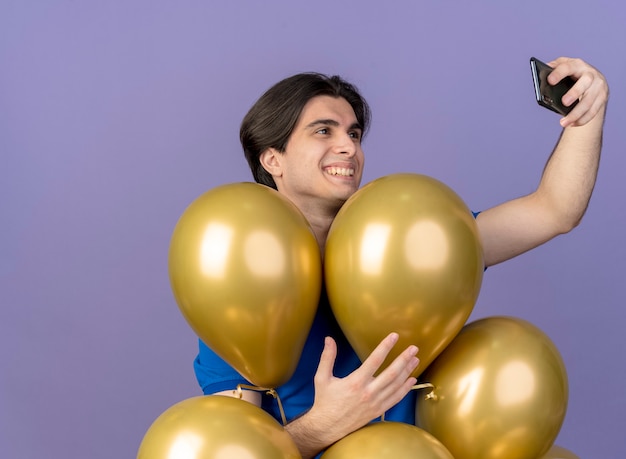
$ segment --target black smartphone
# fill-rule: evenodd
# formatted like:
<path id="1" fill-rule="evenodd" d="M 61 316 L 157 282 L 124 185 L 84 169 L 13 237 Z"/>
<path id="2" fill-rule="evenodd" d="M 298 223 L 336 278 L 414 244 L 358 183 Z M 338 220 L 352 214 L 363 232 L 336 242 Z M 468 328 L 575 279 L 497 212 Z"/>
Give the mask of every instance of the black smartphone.
<path id="1" fill-rule="evenodd" d="M 548 75 L 552 72 L 553 68 L 538 59 L 531 57 L 530 62 L 536 98 L 538 104 L 555 112 L 565 116 L 575 107 L 579 100 L 577 100 L 569 106 L 565 106 L 562 101 L 562 98 L 576 82 L 570 77 L 565 77 L 555 85 L 550 85 L 547 80 Z"/>

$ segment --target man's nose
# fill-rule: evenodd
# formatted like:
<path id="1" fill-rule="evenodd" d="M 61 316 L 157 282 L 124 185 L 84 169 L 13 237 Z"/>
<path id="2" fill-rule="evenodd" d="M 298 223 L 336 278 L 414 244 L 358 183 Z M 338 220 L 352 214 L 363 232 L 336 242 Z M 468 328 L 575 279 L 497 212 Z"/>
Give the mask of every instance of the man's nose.
<path id="1" fill-rule="evenodd" d="M 339 153 L 347 155 L 351 157 L 356 154 L 357 148 L 355 141 L 350 134 L 346 133 L 346 134 L 341 135 L 339 139 L 337 140 L 336 149 Z"/>

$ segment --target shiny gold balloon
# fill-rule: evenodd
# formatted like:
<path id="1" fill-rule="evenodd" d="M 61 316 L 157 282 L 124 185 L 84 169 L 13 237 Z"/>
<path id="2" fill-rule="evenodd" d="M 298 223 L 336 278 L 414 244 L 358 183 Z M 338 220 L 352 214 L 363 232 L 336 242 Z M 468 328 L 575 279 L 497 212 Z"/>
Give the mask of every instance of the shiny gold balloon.
<path id="1" fill-rule="evenodd" d="M 554 445 L 550 449 L 546 454 L 538 459 L 580 459 L 579 457 L 570 451 L 560 446 Z"/>
<path id="2" fill-rule="evenodd" d="M 461 329 L 472 311 L 480 289 L 484 267 L 483 253 L 476 222 L 471 212 L 457 194 L 444 184 L 427 176 L 415 174 L 395 174 L 378 179 L 364 186 L 346 202 L 336 217 L 329 231 L 324 260 L 326 285 L 331 306 L 340 326 L 359 357 L 364 360 L 388 333 L 397 332 L 401 339 L 383 365 L 384 368 L 402 351 L 411 344 L 418 345 L 421 364 L 414 372 L 415 377 L 437 356 Z"/>
<path id="3" fill-rule="evenodd" d="M 176 404 L 168 409 L 155 420 L 146 433 L 138 450 L 137 459 L 299 459 L 301 455 L 291 437 L 277 421 L 260 408 L 248 402 L 235 398 L 215 395 L 190 398 Z"/>
<path id="4" fill-rule="evenodd" d="M 428 431 L 444 444 L 456 459 L 518 459 L 539 458 L 548 451 L 558 434 L 565 416 L 568 398 L 568 384 L 565 366 L 557 348 L 541 330 L 524 320 L 508 317 L 490 317 L 468 324 L 422 375 L 421 379 L 434 385 L 436 398 L 418 398 L 416 409 L 417 425 Z"/>
<path id="5" fill-rule="evenodd" d="M 196 333 L 206 344 L 254 385 L 273 388 L 287 382 L 295 370 L 316 311 L 321 289 L 321 259 L 320 250 L 310 226 L 297 207 L 273 189 L 253 183 L 238 183 L 219 187 L 202 194 L 182 214 L 172 235 L 169 253 L 169 273 L 173 292 L 181 312 Z"/>
<path id="6" fill-rule="evenodd" d="M 343 438 L 332 446 L 322 455 L 322 459 L 455 459 L 445 447 L 431 435 L 421 429 L 411 425 L 395 422 L 377 422 L 368 425 Z"/>

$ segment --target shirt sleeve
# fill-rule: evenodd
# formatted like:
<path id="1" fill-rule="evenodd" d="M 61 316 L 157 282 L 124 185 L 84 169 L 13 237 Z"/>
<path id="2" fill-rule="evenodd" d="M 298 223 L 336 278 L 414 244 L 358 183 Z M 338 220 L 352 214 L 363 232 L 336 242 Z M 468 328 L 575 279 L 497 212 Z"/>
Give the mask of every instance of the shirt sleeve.
<path id="1" fill-rule="evenodd" d="M 209 348 L 206 344 L 199 340 L 199 352 L 194 361 L 194 371 L 198 382 L 204 394 L 209 395 L 218 392 L 228 390 L 235 390 L 239 384 L 251 384 L 225 361 Z"/>

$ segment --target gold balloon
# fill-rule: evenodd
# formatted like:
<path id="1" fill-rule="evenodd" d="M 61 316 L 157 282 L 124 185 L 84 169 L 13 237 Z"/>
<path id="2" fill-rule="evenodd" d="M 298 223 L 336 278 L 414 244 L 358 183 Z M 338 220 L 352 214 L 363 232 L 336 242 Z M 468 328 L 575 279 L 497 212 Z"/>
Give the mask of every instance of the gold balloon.
<path id="1" fill-rule="evenodd" d="M 260 408 L 248 402 L 235 398 L 215 395 L 190 398 L 178 403 L 168 409 L 157 418 L 149 428 L 142 441 L 138 450 L 137 459 L 297 459 L 301 456 L 291 437 L 279 423 Z"/>
<path id="2" fill-rule="evenodd" d="M 406 424 L 395 422 L 377 422 L 368 425 L 343 438 L 332 446 L 322 455 L 322 459 L 418 459 L 454 459 L 448 450 L 437 440 L 431 435 L 419 428 Z"/>
<path id="3" fill-rule="evenodd" d="M 436 398 L 418 398 L 416 409 L 417 425 L 428 431 L 444 444 L 456 459 L 518 459 L 539 458 L 548 451 L 558 434 L 565 416 L 568 397 L 568 384 L 565 366 L 557 348 L 541 330 L 524 320 L 508 317 L 490 317 L 468 324 L 422 375 L 421 379 L 434 385 Z"/>
<path id="4" fill-rule="evenodd" d="M 361 360 L 365 359 L 388 333 L 397 332 L 401 338 L 382 367 L 386 367 L 398 354 L 412 344 L 419 346 L 420 366 L 414 372 L 415 377 L 437 356 L 461 329 L 472 311 L 481 286 L 484 263 L 477 225 L 471 212 L 454 191 L 435 179 L 419 174 L 395 174 L 378 179 L 364 186 L 344 204 L 330 228 L 325 251 L 325 280 L 331 307 L 345 335 Z"/>
<path id="5" fill-rule="evenodd" d="M 252 183 L 238 183 L 219 187 L 202 194 L 182 214 L 172 235 L 169 253 L 169 272 L 172 289 L 180 310 L 197 335 L 213 350 L 249 381 L 257 386 L 273 388 L 287 382 L 295 370 L 316 311 L 321 289 L 321 259 L 320 250 L 310 226 L 298 208 L 272 188 Z"/>
<path id="6" fill-rule="evenodd" d="M 579 457 L 570 451 L 560 446 L 554 445 L 550 449 L 546 454 L 538 459 L 580 459 Z"/>

